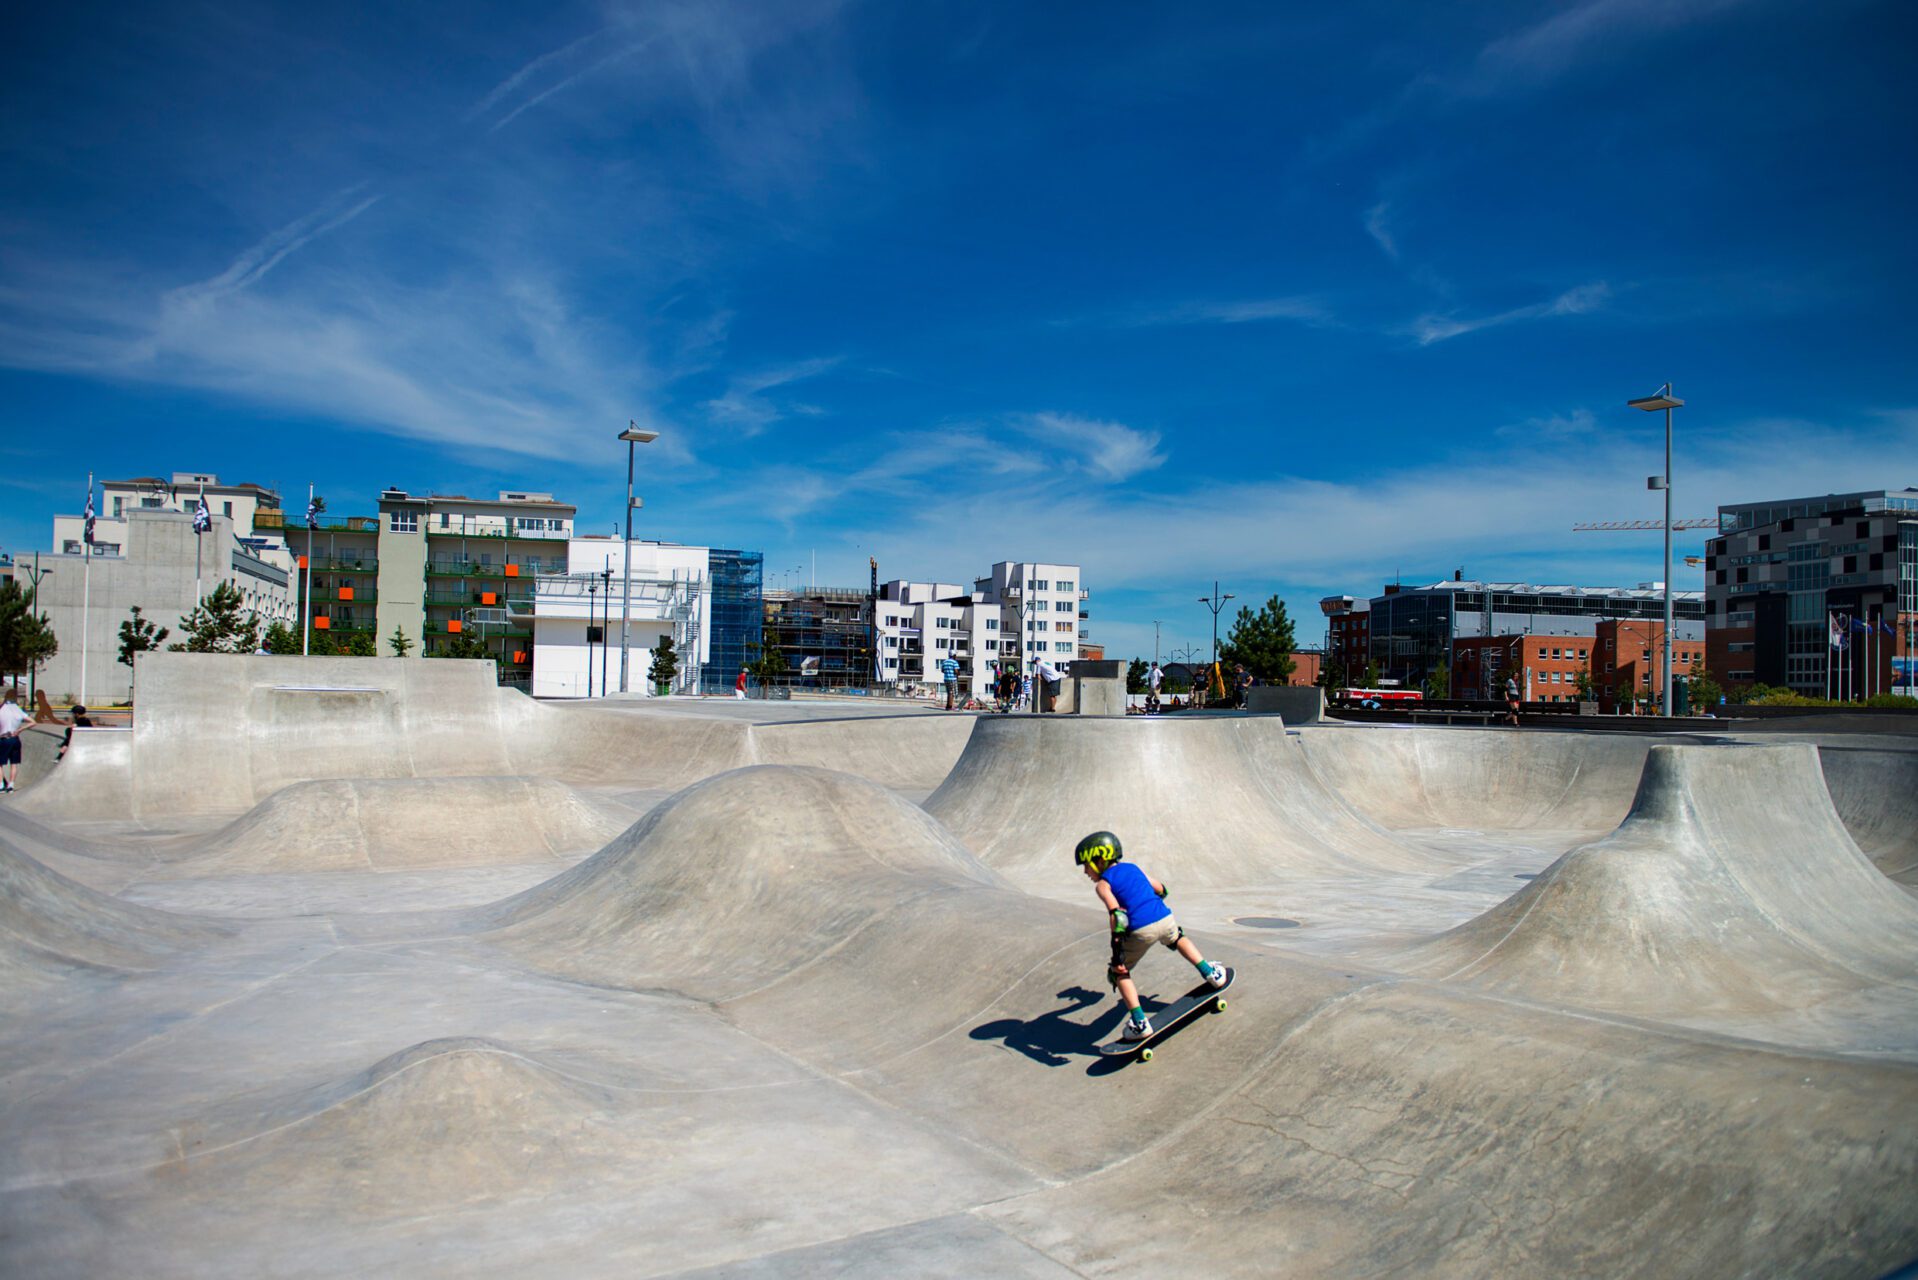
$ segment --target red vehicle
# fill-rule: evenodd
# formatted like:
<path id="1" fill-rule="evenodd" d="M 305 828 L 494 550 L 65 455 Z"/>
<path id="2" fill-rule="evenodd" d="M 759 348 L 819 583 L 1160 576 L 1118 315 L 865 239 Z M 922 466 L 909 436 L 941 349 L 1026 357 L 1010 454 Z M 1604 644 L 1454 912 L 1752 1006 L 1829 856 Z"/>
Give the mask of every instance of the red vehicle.
<path id="1" fill-rule="evenodd" d="M 1423 693 L 1418 690 L 1367 688 L 1345 688 L 1340 691 L 1340 698 L 1347 705 L 1372 709 L 1401 704 L 1415 704 L 1423 701 Z"/>

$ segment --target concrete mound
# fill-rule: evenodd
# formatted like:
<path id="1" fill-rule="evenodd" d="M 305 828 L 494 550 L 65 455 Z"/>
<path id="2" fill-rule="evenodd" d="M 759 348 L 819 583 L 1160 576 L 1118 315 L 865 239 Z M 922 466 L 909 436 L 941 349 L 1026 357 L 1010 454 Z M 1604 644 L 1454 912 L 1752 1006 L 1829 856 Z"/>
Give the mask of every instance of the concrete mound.
<path id="1" fill-rule="evenodd" d="M 70 976 L 82 972 L 150 970 L 170 957 L 230 934 L 231 928 L 217 923 L 120 902 L 55 873 L 0 837 L 0 972 L 17 978 Z"/>
<path id="2" fill-rule="evenodd" d="M 918 898 L 964 890 L 1011 891 L 932 817 L 884 788 L 850 775 L 792 766 L 755 766 L 703 781 L 670 798 L 597 855 L 545 884 L 473 914 L 467 922 L 493 942 L 544 969 L 588 982 L 631 987 L 664 986 L 711 998 L 740 993 L 817 957 L 881 916 L 907 911 Z"/>
<path id="3" fill-rule="evenodd" d="M 1338 874 L 1431 870 L 1434 861 L 1358 815 L 1318 780 L 1277 717 L 1228 718 L 1150 718 L 1009 717 L 982 719 L 949 778 L 924 806 L 993 868 L 1036 893 L 1076 892 L 1070 851 L 1087 832 L 1110 829 L 1158 876 L 1183 888 L 1218 889 L 1263 884 L 1285 874 Z"/>
<path id="4" fill-rule="evenodd" d="M 1614 835 L 1570 851 L 1513 898 L 1467 923 L 1397 955 L 1396 964 L 1405 971 L 1654 1018 L 1795 1010 L 1873 984 L 1908 982 L 1918 973 L 1918 904 L 1881 875 L 1853 842 L 1831 805 L 1813 748 L 1806 746 L 1716 748 L 1655 745 L 1649 754 L 1633 810 Z"/>
<path id="5" fill-rule="evenodd" d="M 537 1197 L 577 1180 L 578 1160 L 591 1153 L 602 1160 L 619 1154 L 611 1142 L 594 1139 L 609 1104 L 607 1090 L 506 1044 L 475 1036 L 415 1043 L 365 1070 L 261 1110 L 247 1110 L 243 1127 L 218 1120 L 185 1126 L 172 1175 L 212 1186 L 246 1187 L 297 1215 L 346 1215 L 358 1219 L 389 1218 L 503 1197 Z"/>
<path id="6" fill-rule="evenodd" d="M 196 856 L 173 865 L 174 873 L 198 875 L 286 871 L 391 870 L 525 863 L 602 847 L 630 824 L 562 783 L 542 778 L 490 777 L 327 781 L 295 784 L 280 790 L 210 838 L 195 842 Z"/>
<path id="7" fill-rule="evenodd" d="M 1596 832 L 1613 829 L 1630 810 L 1650 742 L 1637 734 L 1564 733 L 1327 724 L 1304 729 L 1298 739 L 1314 773 L 1355 808 L 1388 829 L 1448 827 L 1484 830 L 1543 829 Z"/>
<path id="8" fill-rule="evenodd" d="M 1820 748 L 1821 765 L 1833 805 L 1853 838 L 1884 874 L 1912 889 L 1918 890 L 1918 752 L 1859 750 L 1826 746 Z"/>

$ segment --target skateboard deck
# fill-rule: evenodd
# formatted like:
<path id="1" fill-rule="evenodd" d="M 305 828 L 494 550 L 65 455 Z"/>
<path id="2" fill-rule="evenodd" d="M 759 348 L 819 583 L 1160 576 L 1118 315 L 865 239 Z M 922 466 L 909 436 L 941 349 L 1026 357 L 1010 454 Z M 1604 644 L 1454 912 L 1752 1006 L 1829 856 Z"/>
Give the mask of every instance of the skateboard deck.
<path id="1" fill-rule="evenodd" d="M 1116 1038 L 1099 1046 L 1100 1055 L 1121 1057 L 1137 1054 L 1141 1061 L 1150 1061 L 1153 1055 L 1151 1047 L 1159 1038 L 1200 1013 L 1208 1011 L 1223 1013 L 1226 1008 L 1225 992 L 1229 990 L 1236 978 L 1236 970 L 1225 966 L 1226 980 L 1225 986 L 1216 988 L 1203 981 L 1189 992 L 1149 1015 L 1153 1028 L 1152 1034 L 1142 1039 L 1131 1041 Z"/>

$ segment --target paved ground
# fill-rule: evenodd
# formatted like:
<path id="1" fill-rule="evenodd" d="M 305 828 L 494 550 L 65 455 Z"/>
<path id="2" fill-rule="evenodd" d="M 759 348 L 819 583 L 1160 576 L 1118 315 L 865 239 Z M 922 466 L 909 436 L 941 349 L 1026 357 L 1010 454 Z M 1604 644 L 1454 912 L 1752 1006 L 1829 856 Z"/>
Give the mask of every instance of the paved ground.
<path id="1" fill-rule="evenodd" d="M 1891 878 L 1916 863 L 1910 742 L 1334 726 L 1291 732 L 1273 717 L 1044 721 L 801 703 L 542 706 L 492 690 L 469 664 L 149 655 L 135 730 L 82 735 L 73 755 L 0 813 L 0 1271 L 35 1276 L 1008 1274 L 1882 1275 L 1918 1257 L 1918 898 Z M 1171 1036 L 1153 1063 L 1117 1067 L 1094 1052 L 1119 1018 L 1104 985 L 1104 921 L 1068 851 L 1089 826 L 1116 828 L 1211 956 L 1241 969 L 1228 1010 Z M 1157 953 L 1140 966 L 1146 991 L 1170 999 L 1192 980 L 1182 961 Z"/>

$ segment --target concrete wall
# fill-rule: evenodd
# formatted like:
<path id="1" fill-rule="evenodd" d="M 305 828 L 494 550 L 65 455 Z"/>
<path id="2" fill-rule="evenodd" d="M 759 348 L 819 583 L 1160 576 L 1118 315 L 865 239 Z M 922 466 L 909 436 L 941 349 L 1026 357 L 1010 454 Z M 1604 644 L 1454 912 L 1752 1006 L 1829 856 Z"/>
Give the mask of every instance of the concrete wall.
<path id="1" fill-rule="evenodd" d="M 377 623 L 381 653 L 391 653 L 387 640 L 397 627 L 416 643 L 412 653 L 416 656 L 424 652 L 424 602 L 427 541 L 423 533 L 397 533 L 392 530 L 391 513 L 382 513 L 378 545 L 379 557 Z"/>
<path id="2" fill-rule="evenodd" d="M 295 626 L 298 613 L 290 579 L 284 587 L 236 569 L 234 525 L 216 514 L 211 531 L 195 538 L 190 516 L 178 512 L 153 510 L 132 512 L 127 523 L 125 554 L 117 557 L 40 555 L 39 608 L 46 613 L 60 645 L 59 653 L 39 672 L 36 684 L 57 703 L 71 697 L 88 704 L 107 704 L 131 697 L 133 671 L 118 662 L 119 628 L 137 604 L 147 620 L 170 631 L 166 644 L 183 640 L 182 618 L 195 606 L 195 551 L 200 551 L 200 584 L 203 595 L 225 580 L 239 589 L 265 625 L 276 619 Z M 16 558 L 15 578 L 28 587 L 32 557 Z M 82 648 L 85 652 L 85 688 L 82 684 Z"/>
<path id="3" fill-rule="evenodd" d="M 1313 723 L 1321 719 L 1324 707 L 1324 695 L 1320 688 L 1309 686 L 1256 686 L 1248 691 L 1247 710 L 1256 713 L 1277 713 L 1289 724 Z"/>

